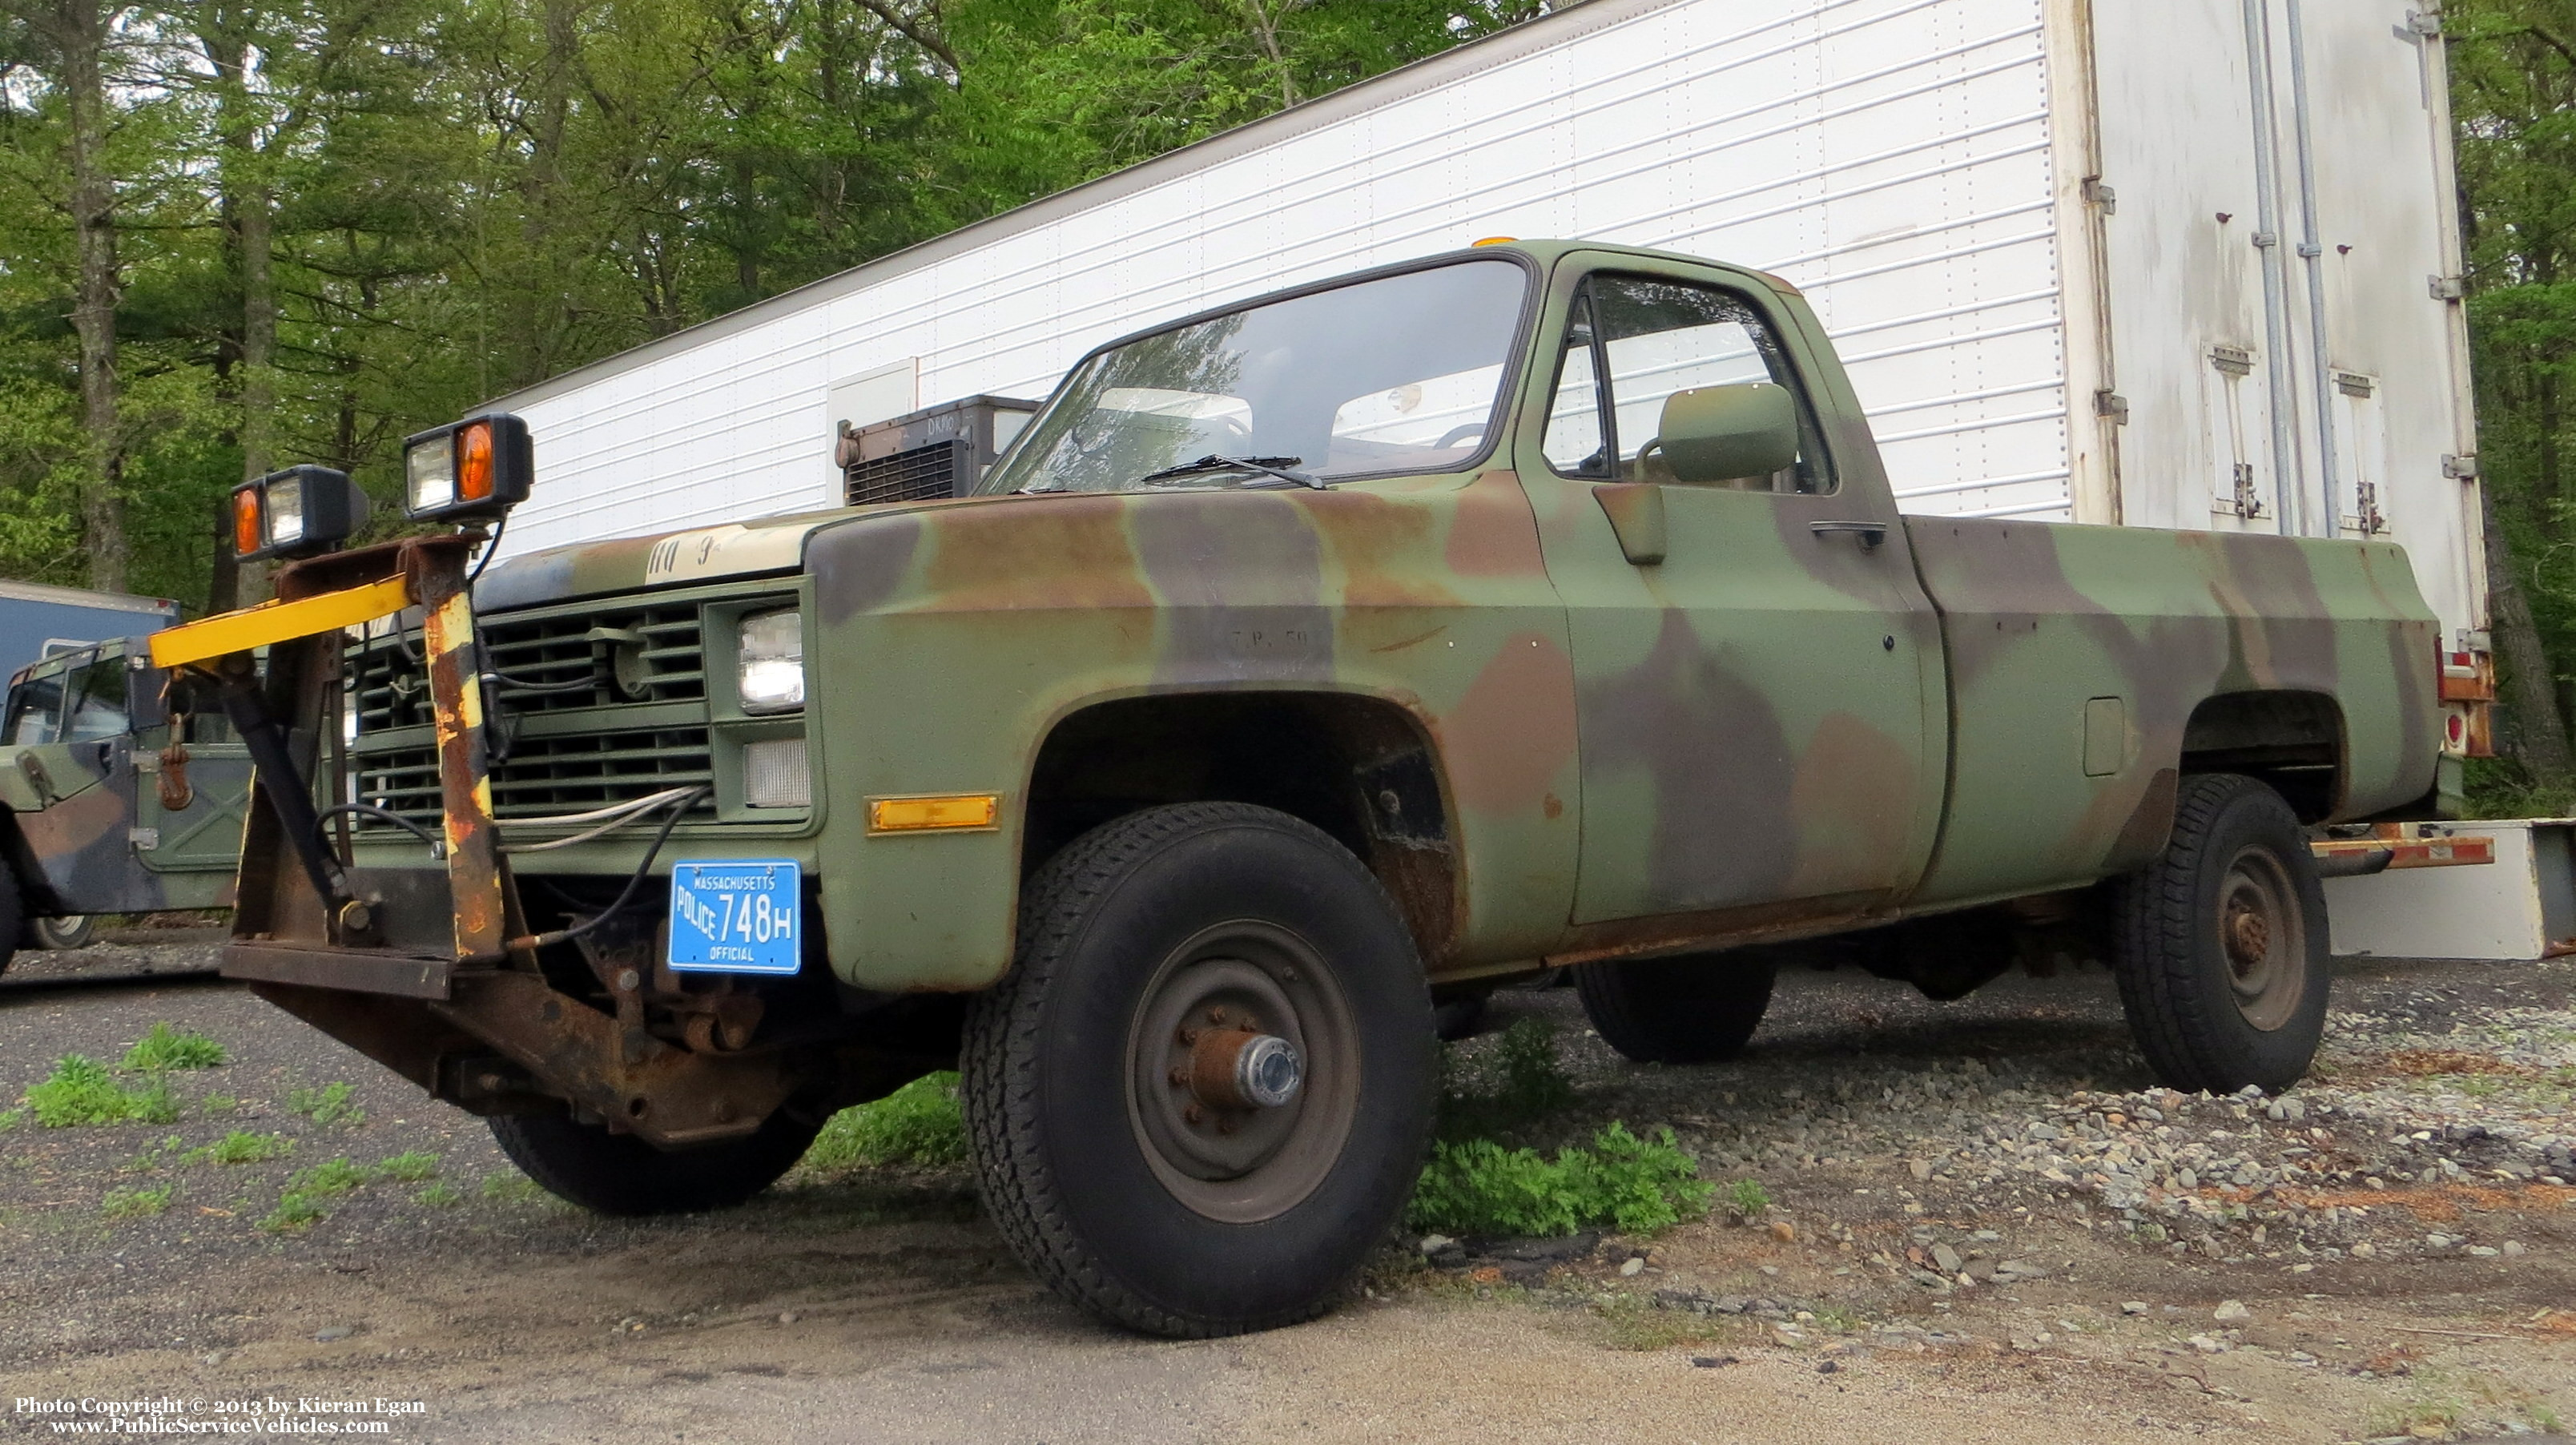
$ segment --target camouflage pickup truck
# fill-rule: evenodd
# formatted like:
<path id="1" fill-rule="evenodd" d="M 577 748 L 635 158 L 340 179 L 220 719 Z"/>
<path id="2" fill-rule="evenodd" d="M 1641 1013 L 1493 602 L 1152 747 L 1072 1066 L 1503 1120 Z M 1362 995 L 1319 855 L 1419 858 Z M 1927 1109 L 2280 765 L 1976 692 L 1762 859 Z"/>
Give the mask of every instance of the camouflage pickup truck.
<path id="1" fill-rule="evenodd" d="M 260 770 L 226 972 L 490 1124 L 512 1157 L 563 1198 L 614 1213 L 738 1203 L 790 1168 L 830 1112 L 954 1063 L 989 1212 L 1034 1271 L 1100 1317 L 1173 1336 L 1274 1327 L 1325 1309 L 1399 1217 L 1425 1146 L 1435 1086 L 1434 1002 L 1567 965 L 1602 1036 L 1637 1060 L 1719 1060 L 1746 1045 L 1784 959 L 1846 962 L 1956 997 L 2015 963 L 2090 956 L 2114 967 L 2147 1064 L 2182 1089 L 2291 1085 L 2319 1042 L 2329 978 L 2313 824 L 2444 814 L 2433 618 L 2393 545 L 1900 516 L 1861 408 L 1812 311 L 1779 279 L 1680 256 L 1575 243 L 1501 243 L 1359 274 L 1172 322 L 1087 355 L 972 496 L 753 521 L 517 557 L 466 589 L 471 548 L 531 481 L 524 426 L 490 414 L 411 439 L 407 508 L 465 531 L 294 562 L 274 606 L 161 633 L 155 658 L 215 677 Z M 245 554 L 317 552 L 351 527 L 345 477 L 305 468 L 246 486 L 236 503 Z M 244 648 L 272 643 L 265 686 L 250 682 Z"/>

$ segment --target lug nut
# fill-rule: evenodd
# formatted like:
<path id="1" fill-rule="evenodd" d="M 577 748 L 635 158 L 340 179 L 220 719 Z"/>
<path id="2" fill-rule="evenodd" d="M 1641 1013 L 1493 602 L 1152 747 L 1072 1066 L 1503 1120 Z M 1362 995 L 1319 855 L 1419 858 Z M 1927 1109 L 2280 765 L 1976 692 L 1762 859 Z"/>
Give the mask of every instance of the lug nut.
<path id="1" fill-rule="evenodd" d="M 1176 1066 L 1167 1071 L 1167 1082 L 1174 1086 L 1186 1086 L 1188 1082 L 1188 1075 L 1186 1069 Z"/>
<path id="2" fill-rule="evenodd" d="M 1204 1110 L 1198 1105 L 1194 1103 L 1185 1107 L 1183 1114 L 1185 1121 L 1193 1125 L 1201 1124 L 1205 1118 Z"/>

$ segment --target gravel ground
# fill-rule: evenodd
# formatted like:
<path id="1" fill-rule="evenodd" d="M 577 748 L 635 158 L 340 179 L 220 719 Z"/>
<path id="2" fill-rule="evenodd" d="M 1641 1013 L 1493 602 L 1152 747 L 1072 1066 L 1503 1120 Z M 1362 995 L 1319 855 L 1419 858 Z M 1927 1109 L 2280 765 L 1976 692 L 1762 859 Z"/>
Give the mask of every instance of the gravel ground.
<path id="1" fill-rule="evenodd" d="M 481 1126 L 226 983 L 186 977 L 212 950 L 159 942 L 32 959 L 0 981 L 0 1101 L 13 1101 L 66 1051 L 114 1062 L 157 1019 L 205 1031 L 231 1051 L 225 1066 L 174 1075 L 174 1121 L 0 1132 L 0 1394 L 385 1399 L 423 1407 L 385 1417 L 403 1439 L 1420 1439 L 1737 1439 L 1789 1432 L 1822 1440 L 2433 1439 L 2553 1431 L 2576 1406 L 2576 965 L 2346 963 L 2327 1053 L 2311 1083 L 2279 1099 L 2186 1097 L 2152 1088 L 2099 973 L 2003 982 L 1953 1005 L 1852 973 L 1791 975 L 1746 1059 L 1704 1069 L 1633 1066 L 1588 1034 L 1569 990 L 1502 993 L 1489 1028 L 1528 1014 L 1551 1020 L 1581 1099 L 1528 1142 L 1570 1142 L 1610 1119 L 1672 1125 L 1712 1179 L 1758 1181 L 1773 1205 L 1740 1225 L 1721 1217 L 1648 1238 L 1390 1248 L 1363 1298 L 1322 1324 L 1239 1341 L 1182 1346 L 1103 1334 L 1030 1285 L 977 1216 L 958 1173 L 796 1176 L 745 1210 L 681 1220 L 603 1222 L 546 1200 L 504 1161 Z M 277 1208 L 299 1173 L 342 1159 L 361 1183 L 318 1201 L 323 1218 L 287 1226 Z M 231 1166 L 189 1156 L 235 1132 L 287 1140 L 281 1157 Z M 160 1211 L 118 1213 L 110 1197 L 168 1188 Z M 0 1417 L 32 1436 L 45 1420 L 17 1409 Z M 347 1083 L 343 1113 L 306 1108 Z"/>

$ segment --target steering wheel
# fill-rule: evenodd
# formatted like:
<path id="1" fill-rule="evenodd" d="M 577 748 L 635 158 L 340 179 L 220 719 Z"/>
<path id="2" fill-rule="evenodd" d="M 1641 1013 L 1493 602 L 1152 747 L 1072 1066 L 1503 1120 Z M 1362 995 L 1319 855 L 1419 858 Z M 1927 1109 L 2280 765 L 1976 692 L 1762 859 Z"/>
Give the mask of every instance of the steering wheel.
<path id="1" fill-rule="evenodd" d="M 1486 432 L 1486 424 L 1482 420 L 1463 424 L 1448 430 L 1434 445 L 1434 449 L 1445 449 L 1453 446 L 1470 437 L 1480 437 Z"/>

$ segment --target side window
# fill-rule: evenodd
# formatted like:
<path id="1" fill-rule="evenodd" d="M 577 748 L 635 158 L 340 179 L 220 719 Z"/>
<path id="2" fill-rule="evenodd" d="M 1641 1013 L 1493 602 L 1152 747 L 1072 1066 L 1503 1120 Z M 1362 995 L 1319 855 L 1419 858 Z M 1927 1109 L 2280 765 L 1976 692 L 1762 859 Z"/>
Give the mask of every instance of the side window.
<path id="1" fill-rule="evenodd" d="M 0 723 L 0 733 L 10 745 L 49 744 L 59 740 L 63 693 L 64 673 L 56 672 L 24 680 L 9 691 L 5 721 Z"/>
<path id="2" fill-rule="evenodd" d="M 1771 382 L 1799 397 L 1801 452 L 1796 463 L 1774 475 L 1743 478 L 1717 484 L 1742 490 L 1819 494 L 1834 492 L 1836 485 L 1793 366 L 1763 316 L 1744 298 L 1727 290 L 1660 278 L 1600 274 L 1590 279 L 1592 310 L 1607 360 L 1618 477 L 1635 481 L 1672 481 L 1653 448 L 1666 400 L 1678 392 L 1705 387 Z"/>
<path id="3" fill-rule="evenodd" d="M 70 715 L 65 736 L 70 742 L 111 738 L 129 732 L 124 658 L 118 655 L 93 660 L 73 674 Z"/>
<path id="4" fill-rule="evenodd" d="M 1596 358 L 1597 347 L 1588 285 L 1576 298 L 1561 349 L 1556 385 L 1541 451 L 1553 468 L 1565 476 L 1610 479 Z"/>

